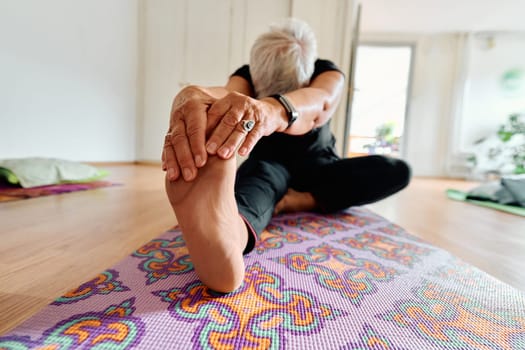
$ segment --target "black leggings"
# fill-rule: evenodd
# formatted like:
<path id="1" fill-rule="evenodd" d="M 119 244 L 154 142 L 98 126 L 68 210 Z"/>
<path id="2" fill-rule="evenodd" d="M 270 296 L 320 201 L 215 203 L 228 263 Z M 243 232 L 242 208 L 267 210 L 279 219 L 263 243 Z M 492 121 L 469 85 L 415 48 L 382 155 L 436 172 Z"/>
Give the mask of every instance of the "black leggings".
<path id="1" fill-rule="evenodd" d="M 237 172 L 235 187 L 235 194 L 240 213 L 249 224 L 256 234 L 261 233 L 270 221 L 276 204 L 282 198 L 289 188 L 302 192 L 310 192 L 315 199 L 319 211 L 323 213 L 332 213 L 353 206 L 357 206 L 375 202 L 395 193 L 407 186 L 410 179 L 410 168 L 403 160 L 377 155 L 341 159 L 332 152 L 327 152 L 321 156 L 308 158 L 293 162 L 289 165 L 275 160 L 265 160 L 251 157 L 241 164 Z M 254 248 L 255 240 L 251 238 L 245 253 Z"/>

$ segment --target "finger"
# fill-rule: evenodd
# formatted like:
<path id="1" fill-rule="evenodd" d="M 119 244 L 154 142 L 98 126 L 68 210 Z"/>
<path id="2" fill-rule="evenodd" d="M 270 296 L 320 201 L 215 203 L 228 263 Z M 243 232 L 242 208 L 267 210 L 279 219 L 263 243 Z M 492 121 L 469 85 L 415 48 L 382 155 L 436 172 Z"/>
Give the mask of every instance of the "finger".
<path id="1" fill-rule="evenodd" d="M 248 135 L 251 133 L 244 129 L 242 125 L 242 121 L 237 124 L 237 125 L 226 141 L 224 143 L 218 150 L 217 153 L 220 157 L 224 159 L 228 159 L 234 155 L 235 151 L 246 137 Z"/>
<path id="2" fill-rule="evenodd" d="M 167 146 L 166 143 L 166 139 L 168 136 L 167 134 L 165 137 L 165 141 L 163 147 L 161 157 L 162 170 L 165 171 L 167 170 L 165 159 L 166 159 L 165 153 L 165 149 L 163 149 Z"/>
<path id="3" fill-rule="evenodd" d="M 206 144 L 206 148 L 209 154 L 215 154 L 220 147 L 223 146 L 230 136 L 238 126 L 239 121 L 243 118 L 243 111 L 232 107 L 224 114 L 221 120 L 217 126 L 213 131 Z M 230 142 L 230 146 L 231 144 L 234 142 Z"/>
<path id="4" fill-rule="evenodd" d="M 262 138 L 263 134 L 261 130 L 262 130 L 262 128 L 256 124 L 256 125 L 253 130 L 248 133 L 245 138 L 240 147 L 238 152 L 240 156 L 245 156 L 252 151 L 258 141 Z"/>
<path id="5" fill-rule="evenodd" d="M 161 159 L 162 169 L 164 171 L 168 170 L 167 169 L 166 159 L 165 152 L 166 152 L 164 148 L 167 146 L 165 144 L 162 151 Z"/>
<path id="6" fill-rule="evenodd" d="M 218 125 L 222 118 L 232 107 L 231 100 L 226 98 L 224 98 L 214 102 L 210 107 L 207 112 L 206 136 L 210 136 L 212 132 Z"/>
<path id="7" fill-rule="evenodd" d="M 174 153 L 174 157 L 185 181 L 190 181 L 195 178 L 197 171 L 194 161 L 193 155 L 191 151 L 189 142 L 186 133 L 186 127 L 184 121 L 181 119 L 177 119 L 174 124 L 171 135 L 170 141 L 173 147 Z M 171 167 L 168 162 L 168 172 Z"/>
<path id="8" fill-rule="evenodd" d="M 163 153 L 164 160 L 166 164 L 167 176 L 169 181 L 174 181 L 178 179 L 180 175 L 179 166 L 176 157 L 174 149 L 171 143 L 169 142 L 164 144 Z"/>
<path id="9" fill-rule="evenodd" d="M 168 131 L 165 136 L 164 141 L 164 143 L 161 156 L 162 168 L 163 171 L 167 171 L 166 149 L 168 147 L 172 147 L 170 139 L 171 135 L 171 130 L 168 130 Z"/>
<path id="10" fill-rule="evenodd" d="M 189 113 L 183 113 L 187 116 L 192 116 L 185 119 L 186 133 L 194 160 L 195 165 L 200 168 L 206 163 L 207 157 L 207 152 L 205 146 L 205 136 L 207 115 L 205 106 L 199 106 L 199 108 Z"/>

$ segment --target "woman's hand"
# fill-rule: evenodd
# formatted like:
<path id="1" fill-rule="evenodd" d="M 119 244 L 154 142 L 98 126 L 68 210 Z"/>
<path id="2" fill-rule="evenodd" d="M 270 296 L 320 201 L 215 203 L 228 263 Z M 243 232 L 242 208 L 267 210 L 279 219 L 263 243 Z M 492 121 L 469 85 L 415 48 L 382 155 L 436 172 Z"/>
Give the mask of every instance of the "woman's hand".
<path id="1" fill-rule="evenodd" d="M 167 173 L 168 178 L 171 182 L 177 180 L 181 174 L 185 181 L 192 181 L 197 175 L 197 168 L 201 167 L 207 162 L 207 154 L 205 146 L 205 136 L 207 121 L 207 113 L 209 108 L 217 99 L 212 96 L 203 89 L 195 86 L 188 86 L 179 92 L 175 98 L 172 105 L 169 128 L 167 135 L 165 137 L 162 155 L 162 167 Z"/>
<path id="2" fill-rule="evenodd" d="M 208 111 L 208 119 L 206 129 L 209 136 L 206 143 L 206 149 L 208 153 L 212 155 L 216 154 L 224 159 L 228 159 L 234 155 L 236 150 L 239 148 L 239 154 L 243 156 L 248 154 L 262 137 L 269 135 L 276 131 L 284 130 L 287 126 L 286 115 L 282 113 L 283 108 L 278 102 L 273 99 L 258 100 L 237 92 L 230 92 L 229 94 L 213 103 Z M 248 131 L 244 129 L 242 121 L 254 121 L 253 129 Z"/>

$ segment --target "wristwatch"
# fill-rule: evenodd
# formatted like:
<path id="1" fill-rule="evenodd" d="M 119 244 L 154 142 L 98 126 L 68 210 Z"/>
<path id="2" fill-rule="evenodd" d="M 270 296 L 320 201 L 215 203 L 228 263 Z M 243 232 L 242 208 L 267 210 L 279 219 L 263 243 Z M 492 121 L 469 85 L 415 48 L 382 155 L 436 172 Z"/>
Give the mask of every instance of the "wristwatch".
<path id="1" fill-rule="evenodd" d="M 288 124 L 287 128 L 289 128 L 297 119 L 299 115 L 298 111 L 295 108 L 285 96 L 280 94 L 275 94 L 270 96 L 270 97 L 274 98 L 285 108 L 288 118 Z"/>

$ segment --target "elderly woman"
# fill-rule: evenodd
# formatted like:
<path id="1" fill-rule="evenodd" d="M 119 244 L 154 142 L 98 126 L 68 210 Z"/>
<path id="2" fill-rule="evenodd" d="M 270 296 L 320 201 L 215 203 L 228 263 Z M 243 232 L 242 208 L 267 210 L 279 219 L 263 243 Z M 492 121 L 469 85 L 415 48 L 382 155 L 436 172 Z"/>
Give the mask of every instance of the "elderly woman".
<path id="1" fill-rule="evenodd" d="M 244 275 L 243 256 L 253 249 L 259 233 L 267 226 L 273 214 L 281 212 L 312 210 L 327 213 L 380 200 L 404 188 L 409 183 L 410 169 L 404 161 L 380 156 L 371 156 L 341 159 L 334 150 L 335 139 L 328 126 L 344 88 L 344 76 L 334 63 L 327 60 L 318 59 L 315 36 L 307 24 L 298 20 L 290 19 L 257 38 L 251 50 L 249 65 L 244 65 L 232 74 L 224 87 L 186 87 L 174 98 L 170 124 L 163 151 L 163 169 L 167 170 L 166 190 L 180 226 L 196 271 L 202 282 L 212 289 L 221 292 L 232 292 L 242 283 Z M 237 150 L 240 155 L 248 157 L 238 168 L 235 155 Z"/>

